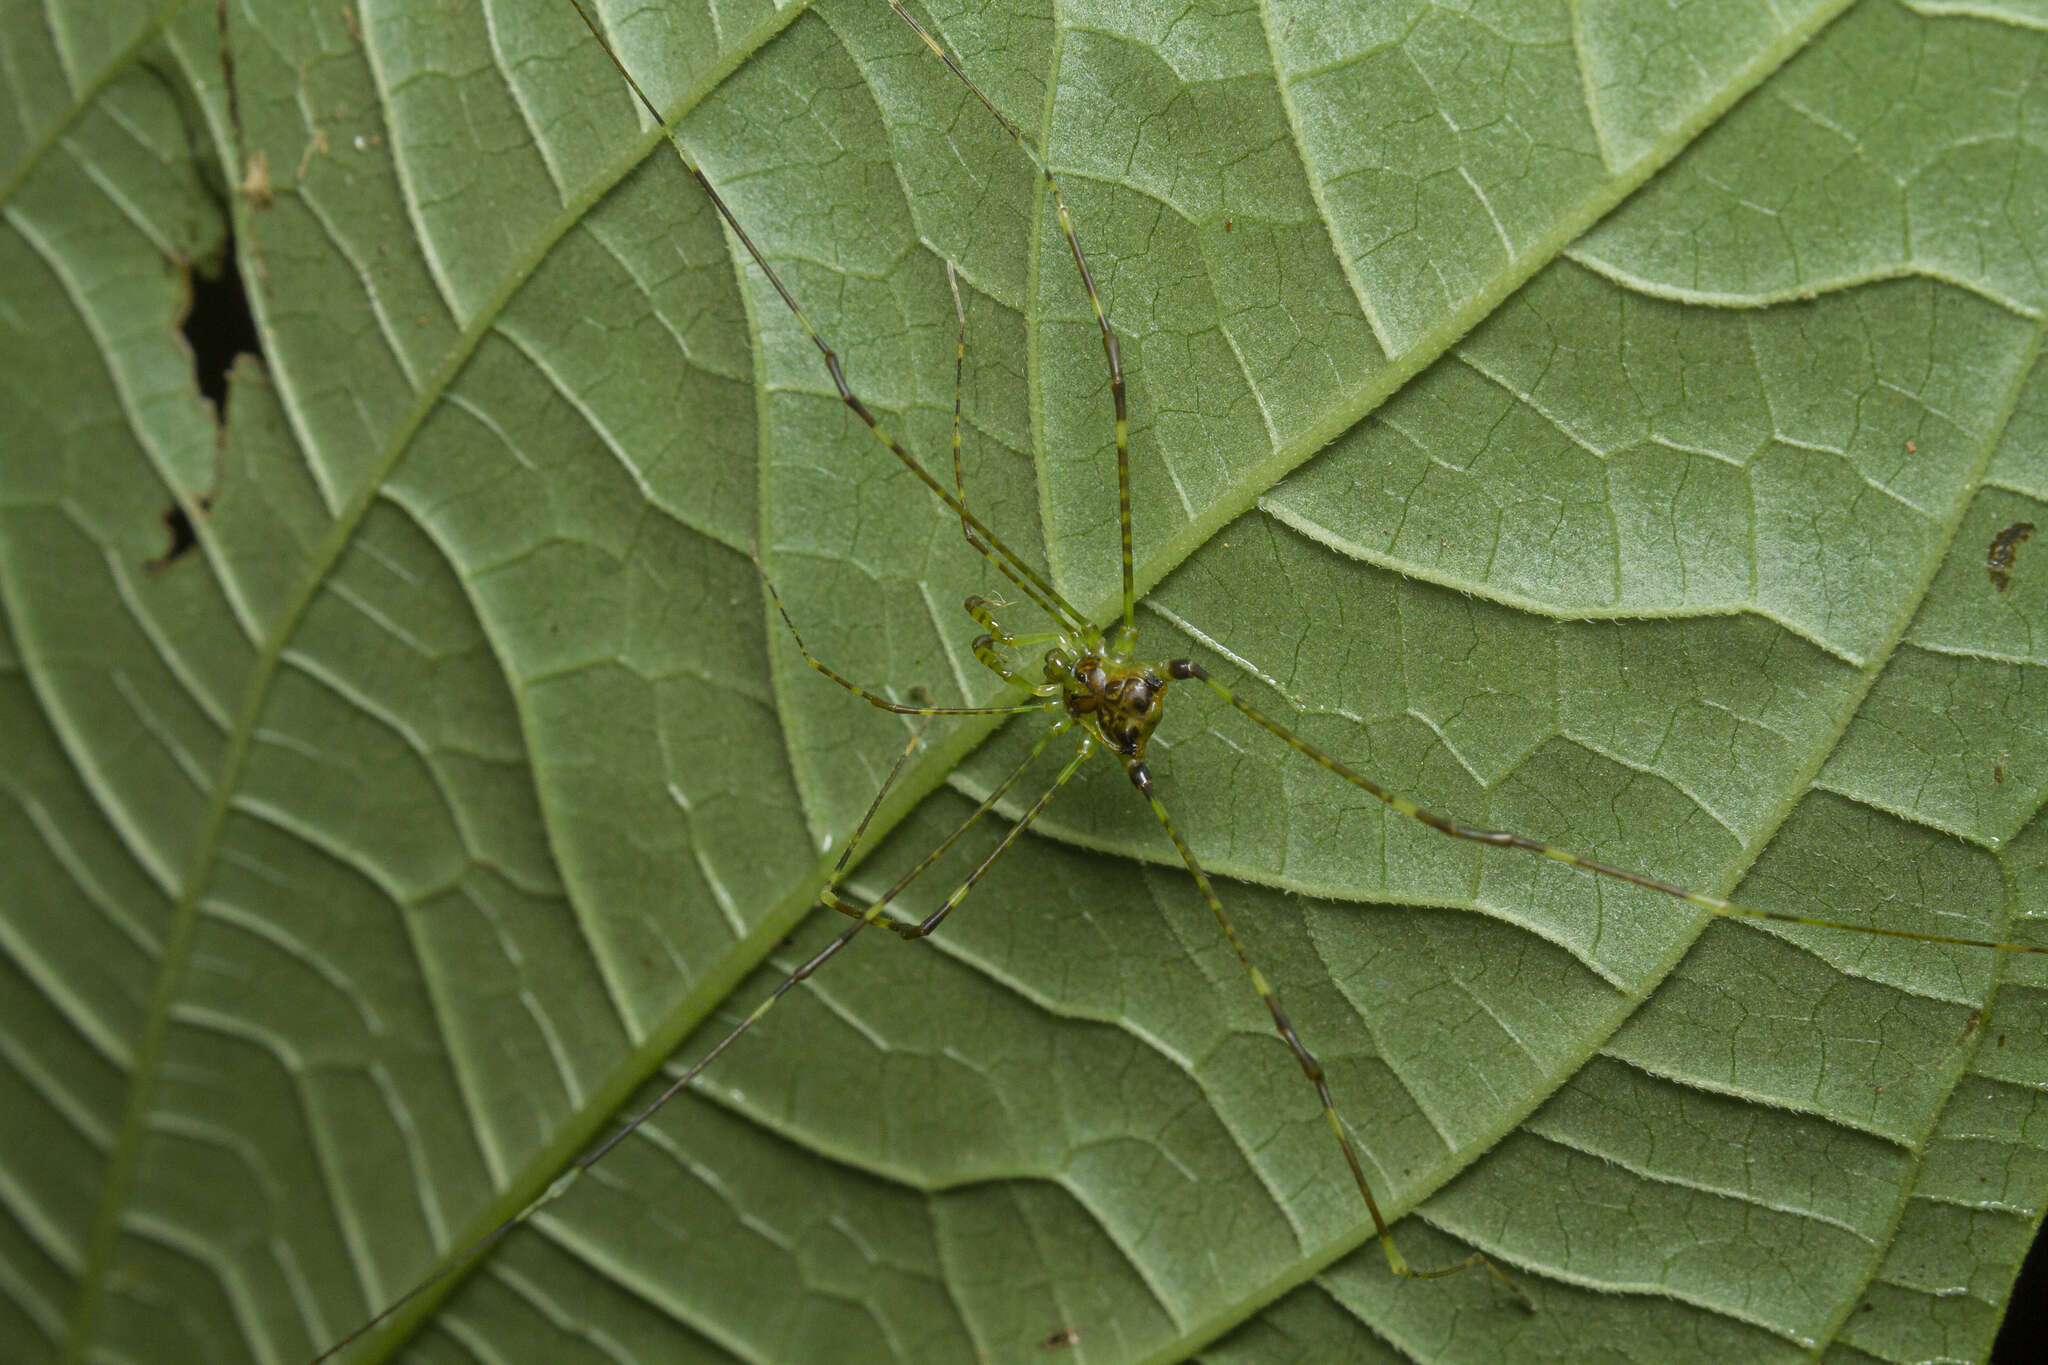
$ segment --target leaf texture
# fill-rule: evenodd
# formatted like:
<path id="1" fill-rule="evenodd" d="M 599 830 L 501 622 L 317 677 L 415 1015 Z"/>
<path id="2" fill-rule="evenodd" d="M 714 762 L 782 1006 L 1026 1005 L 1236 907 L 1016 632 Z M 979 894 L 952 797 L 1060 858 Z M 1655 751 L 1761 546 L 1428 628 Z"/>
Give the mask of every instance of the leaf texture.
<path id="1" fill-rule="evenodd" d="M 1171 847 L 1113 762 L 1091 763 L 928 943 L 868 934 L 774 1011 L 697 1085 L 473 1268 L 457 1257 L 734 1024 L 844 921 L 813 905 L 911 729 L 806 669 L 749 562 L 756 548 L 813 651 L 877 690 L 968 706 L 1003 696 L 957 603 L 1001 587 L 943 508 L 846 412 L 809 340 L 563 1 L 326 5 L 6 3 L 0 182 L 0 1009 L 0 1330 L 18 1360 L 306 1361 L 436 1269 L 453 1272 L 347 1357 L 417 1361 L 1911 1360 L 1984 1358 L 2048 1193 L 2048 981 L 2038 958 L 1726 920 L 1544 860 L 1448 841 L 1311 766 L 1212 697 L 1176 687 L 1149 756 L 1165 800 L 1330 1079 L 1409 1260 L 1433 1268 L 1483 1250 L 1536 1304 L 1527 1314 L 1484 1275 L 1395 1280 L 1314 1101 Z M 2028 3 L 1515 4 L 919 10 L 1060 178 L 1129 375 L 1141 653 L 1192 657 L 1313 743 L 1429 806 L 1775 911 L 1937 934 L 2048 942 L 2048 551 L 2019 543 L 2001 588 L 1986 563 L 2002 531 L 2048 518 L 2048 18 Z M 1097 621 L 1117 611 L 1117 520 L 1107 367 L 1049 195 L 1024 154 L 883 3 L 615 3 L 599 20 L 888 428 L 949 477 L 957 267 L 966 314 L 964 477 L 975 512 Z M 939 721 L 877 813 L 851 885 L 874 896 L 947 836 L 1044 730 L 1034 718 Z M 222 265 L 246 285 L 262 341 L 213 411 L 178 330 L 195 275 Z M 928 914 L 1002 833 L 987 820 L 903 900 Z"/>

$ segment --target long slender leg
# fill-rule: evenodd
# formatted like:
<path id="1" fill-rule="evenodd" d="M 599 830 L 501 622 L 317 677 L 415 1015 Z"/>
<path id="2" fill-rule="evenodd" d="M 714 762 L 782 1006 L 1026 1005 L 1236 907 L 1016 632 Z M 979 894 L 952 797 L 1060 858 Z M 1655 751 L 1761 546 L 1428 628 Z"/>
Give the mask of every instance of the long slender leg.
<path id="1" fill-rule="evenodd" d="M 734 1028 L 617 1131 L 586 1154 L 512 1222 L 522 1221 L 561 1193 L 573 1179 L 601 1159 L 659 1111 L 773 1008 L 782 998 L 845 947 L 857 935 L 871 924 L 884 923 L 891 895 L 879 899 L 802 965 L 795 969 Z M 946 900 L 946 910 L 957 904 L 1030 826 L 1092 750 L 1086 739 L 1041 797 L 1015 821 L 995 847 Z M 903 765 L 900 759 L 869 809 L 870 816 Z M 917 747 L 915 737 L 904 756 Z M 843 854 L 839 866 L 843 870 L 847 859 Z"/>
<path id="2" fill-rule="evenodd" d="M 1068 724 L 1064 719 L 1048 728 L 1023 759 L 956 828 L 881 895 L 876 904 L 890 904 L 910 883 L 927 870 L 1010 791 L 1043 752 L 1053 738 L 1066 730 Z M 836 895 L 839 879 L 836 875 L 821 894 L 821 902 L 853 918 L 865 918 L 874 907 L 859 906 Z M 925 931 L 922 926 L 883 920 L 883 926 L 906 938 L 922 937 Z M 841 867 L 847 856 L 842 853 Z"/>
<path id="3" fill-rule="evenodd" d="M 1043 700 L 1006 706 L 984 707 L 940 708 L 927 705 L 909 705 L 893 702 L 851 681 L 812 655 L 805 644 L 798 629 L 757 557 L 754 562 L 778 612 L 790 632 L 804 661 L 821 674 L 880 709 L 897 714 L 926 716 L 943 715 L 1008 715 L 1059 710 L 1061 705 L 1057 701 Z"/>
<path id="4" fill-rule="evenodd" d="M 841 884 L 850 866 L 853 854 L 863 841 L 871 822 L 911 756 L 921 744 L 936 711 L 919 712 L 923 716 L 909 742 L 899 754 L 855 825 L 839 854 L 820 894 L 822 902 Z M 912 699 L 928 702 L 929 698 L 922 687 L 911 688 Z"/>
<path id="5" fill-rule="evenodd" d="M 947 280 L 957 316 L 955 389 L 951 429 L 951 453 L 954 476 L 954 487 L 962 533 L 968 544 L 1028 595 L 1031 587 L 1002 559 L 992 556 L 986 544 L 979 539 L 968 515 L 962 456 L 962 404 L 964 388 L 964 353 L 967 324 L 954 263 L 949 259 L 946 263 Z M 1009 671 L 983 657 L 982 661 L 1012 683 L 1029 686 Z M 983 653 L 977 648 L 977 658 Z"/>
<path id="6" fill-rule="evenodd" d="M 951 428 L 951 452 L 955 483 L 955 493 L 961 516 L 960 521 L 962 532 L 969 544 L 986 555 L 986 549 L 978 542 L 966 516 L 967 502 L 962 455 L 962 415 L 964 384 L 964 359 L 967 325 L 962 297 L 959 290 L 954 263 L 949 259 L 946 263 L 947 282 L 955 306 L 957 319 L 955 388 Z"/>
<path id="7" fill-rule="evenodd" d="M 1297 1033 L 1276 994 L 1245 948 L 1201 864 L 1176 828 L 1155 790 L 1146 766 L 1138 759 L 1125 759 L 1128 773 L 1170 838 L 1266 1007 L 1281 1038 L 1286 1042 L 1316 1092 L 1328 1125 L 1334 1134 L 1374 1224 L 1376 1234 L 1393 1274 L 1414 1279 L 1442 1278 L 1481 1264 L 1526 1308 L 1534 1311 L 1529 1298 L 1488 1258 L 1478 1250 L 1457 1264 L 1423 1271 L 1410 1266 L 1394 1242 L 1391 1230 L 1380 1210 L 1347 1127 L 1336 1106 L 1323 1069 Z"/>
<path id="8" fill-rule="evenodd" d="M 645 110 L 661 128 L 683 164 L 818 349 L 840 399 L 872 432 L 939 500 L 957 512 L 981 540 L 984 554 L 993 551 L 992 561 L 1051 616 L 1084 633 L 1090 624 L 1050 583 L 966 510 L 944 486 L 882 426 L 845 379 L 840 358 L 811 324 L 794 297 L 630 71 L 625 66 L 581 0 L 569 0 Z M 1122 402 L 1119 376 L 1119 411 Z"/>
<path id="9" fill-rule="evenodd" d="M 1193 660 L 1178 659 L 1166 664 L 1171 678 L 1200 680 L 1236 709 L 1312 761 L 1379 800 L 1397 812 L 1446 835 L 1491 846 L 1526 850 L 1597 875 L 1619 880 L 1683 900 L 1719 916 L 1770 921 L 1841 930 L 1928 943 L 2048 955 L 2048 945 L 2017 944 L 1854 924 L 1743 906 L 1714 895 L 1693 891 L 1654 877 L 1583 856 L 1508 830 L 1489 829 L 1465 824 L 1428 809 L 1358 773 L 1237 696 Z"/>
<path id="10" fill-rule="evenodd" d="M 779 1000 L 852 941 L 858 933 L 872 924 L 887 923 L 885 914 L 895 891 L 876 901 L 813 956 L 789 974 L 739 1024 L 611 1136 L 590 1151 L 518 1217 L 520 1222 L 558 1195 L 570 1180 L 598 1161 L 656 1113 L 769 1012 Z M 1092 750 L 1085 738 L 1073 757 L 1037 801 L 1009 828 L 995 847 L 946 900 L 946 909 L 958 903 L 1028 828 Z M 919 733 L 898 760 L 856 830 L 861 833 L 921 738 Z M 847 865 L 854 843 L 851 839 L 826 890 L 830 891 Z"/>
<path id="11" fill-rule="evenodd" d="M 1043 160 L 1005 115 L 984 95 L 942 45 L 904 7 L 900 0 L 889 0 L 894 11 L 950 69 L 1016 143 L 1043 178 L 1055 202 L 1058 217 L 1097 322 L 1109 371 L 1114 412 L 1121 546 L 1122 624 L 1117 649 L 1128 651 L 1135 637 L 1135 600 L 1128 435 L 1127 401 L 1118 339 L 1106 313 L 1057 180 Z"/>
<path id="12" fill-rule="evenodd" d="M 1084 734 L 1075 754 L 1061 770 L 1045 793 L 1015 822 L 1002 841 L 938 908 L 917 925 L 897 928 L 898 934 L 907 939 L 921 938 L 931 934 L 987 872 L 999 856 L 1027 829 L 1095 748 L 1095 741 Z M 1000 795 L 1000 790 L 988 799 L 987 805 L 992 805 Z"/>
<path id="13" fill-rule="evenodd" d="M 834 953 L 875 918 L 862 917 L 777 989 L 775 993 L 674 1083 L 615 1132 L 580 1156 L 540 1195 L 466 1247 L 373 1316 L 313 1358 L 311 1365 L 330 1359 L 384 1323 L 423 1294 L 486 1255 L 502 1239 L 564 1193 L 581 1176 L 642 1125 L 740 1036 L 793 984 Z M 932 718 L 927 714 L 890 768 L 840 854 L 822 894 L 828 894 L 843 879 L 855 851 L 879 807 L 928 731 Z"/>

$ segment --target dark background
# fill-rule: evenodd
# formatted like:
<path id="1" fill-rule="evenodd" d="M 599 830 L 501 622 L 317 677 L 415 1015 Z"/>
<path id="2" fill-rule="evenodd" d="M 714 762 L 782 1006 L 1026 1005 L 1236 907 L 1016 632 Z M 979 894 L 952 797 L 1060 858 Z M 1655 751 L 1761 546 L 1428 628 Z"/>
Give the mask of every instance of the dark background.
<path id="1" fill-rule="evenodd" d="M 2048 1360 L 2048 1304 L 2043 1303 L 2048 1294 L 2048 1241 L 2038 1234 L 2015 1285 L 2010 1308 L 1991 1355 L 1993 1365 L 2033 1365 Z"/>

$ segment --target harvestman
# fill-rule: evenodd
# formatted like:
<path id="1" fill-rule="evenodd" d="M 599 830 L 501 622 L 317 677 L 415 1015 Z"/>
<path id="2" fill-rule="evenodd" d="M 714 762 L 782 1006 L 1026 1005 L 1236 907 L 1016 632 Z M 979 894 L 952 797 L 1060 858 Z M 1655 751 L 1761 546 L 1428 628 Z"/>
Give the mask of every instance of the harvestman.
<path id="1" fill-rule="evenodd" d="M 426 1290 L 479 1257 L 559 1195 L 689 1085 L 785 996 L 873 924 L 913 941 L 931 934 L 1032 824 L 1085 761 L 1099 751 L 1119 762 L 1169 838 L 1316 1096 L 1395 1276 L 1432 1280 L 1482 1265 L 1525 1310 L 1527 1296 L 1482 1252 L 1440 1268 L 1411 1267 L 1397 1247 L 1320 1065 L 1292 1025 L 1274 989 L 1251 958 L 1200 862 L 1173 822 L 1143 758 L 1173 682 L 1200 682 L 1256 725 L 1310 760 L 1396 811 L 1452 838 L 1525 851 L 1686 901 L 1715 915 L 1773 921 L 1937 944 L 2047 954 L 2048 946 L 2004 943 L 1837 922 L 1747 907 L 1564 850 L 1511 831 L 1478 828 L 1440 815 L 1352 770 L 1237 696 L 1193 658 L 1149 660 L 1137 655 L 1126 393 L 1118 343 L 1057 180 L 1013 123 L 981 92 L 946 49 L 895 0 L 890 6 L 1000 125 L 1044 180 L 1100 333 L 1114 408 L 1121 584 L 1121 616 L 1107 632 L 1088 619 L 968 509 L 961 455 L 961 395 L 967 322 L 951 264 L 947 269 L 958 321 L 952 442 L 953 486 L 945 486 L 884 428 L 845 378 L 841 362 L 579 0 L 569 0 L 723 220 L 816 347 L 840 399 L 886 449 L 957 517 L 966 542 L 1052 622 L 1050 631 L 1021 635 L 1006 630 L 996 616 L 1009 605 L 979 596 L 967 598 L 965 611 L 984 631 L 969 646 L 975 658 L 1028 700 L 992 707 L 937 707 L 914 688 L 919 704 L 898 704 L 844 676 L 811 654 L 765 571 L 761 579 L 806 665 L 881 710 L 923 719 L 857 823 L 820 895 L 820 902 L 854 921 L 791 973 L 722 1039 L 611 1135 L 582 1155 L 541 1195 L 318 1357 L 326 1360 L 363 1336 Z M 876 811 L 935 717 L 1049 714 L 1054 720 L 1019 762 L 940 843 L 869 905 L 859 906 L 838 892 Z M 1063 735 L 1073 750 L 1045 790 L 1011 824 L 995 846 L 934 911 L 915 922 L 889 917 L 893 901 L 1011 792 L 1040 757 Z M 1035 665 L 1025 654 L 1043 648 Z"/>

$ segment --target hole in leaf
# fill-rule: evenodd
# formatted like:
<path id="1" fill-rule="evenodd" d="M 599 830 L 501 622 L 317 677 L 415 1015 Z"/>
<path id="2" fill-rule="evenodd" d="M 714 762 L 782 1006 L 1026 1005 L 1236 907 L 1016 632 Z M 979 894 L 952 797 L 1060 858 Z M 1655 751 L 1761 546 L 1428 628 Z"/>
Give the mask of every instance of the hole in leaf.
<path id="1" fill-rule="evenodd" d="M 201 264 L 188 274 L 190 302 L 180 328 L 192 353 L 196 383 L 201 393 L 212 403 L 217 421 L 223 419 L 230 370 L 237 356 L 246 353 L 261 356 L 260 338 L 239 271 L 234 268 L 235 242 L 231 236 L 214 262 Z"/>
<path id="2" fill-rule="evenodd" d="M 144 568 L 153 573 L 162 573 L 196 546 L 196 534 L 186 507 L 174 502 L 164 510 L 161 519 L 168 537 L 168 544 L 163 554 L 145 562 Z M 202 515 L 211 507 L 211 497 L 202 496 L 195 501 L 196 508 Z"/>

